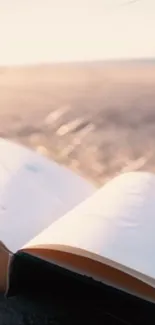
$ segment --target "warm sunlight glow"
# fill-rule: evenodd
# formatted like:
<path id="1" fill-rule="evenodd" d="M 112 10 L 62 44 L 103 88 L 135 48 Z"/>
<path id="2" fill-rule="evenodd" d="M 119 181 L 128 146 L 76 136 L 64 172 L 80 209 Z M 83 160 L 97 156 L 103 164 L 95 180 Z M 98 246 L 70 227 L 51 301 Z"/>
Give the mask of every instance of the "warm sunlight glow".
<path id="1" fill-rule="evenodd" d="M 155 26 L 155 0 L 150 0 L 136 1 L 132 4 L 124 6 L 125 0 L 56 0 L 29 0 L 25 1 L 17 0 L 0 0 L 0 39 L 1 43 L 0 58 L 0 64 L 16 64 L 61 61 L 88 60 L 119 58 L 146 57 L 155 57 L 155 45 L 153 33 Z"/>

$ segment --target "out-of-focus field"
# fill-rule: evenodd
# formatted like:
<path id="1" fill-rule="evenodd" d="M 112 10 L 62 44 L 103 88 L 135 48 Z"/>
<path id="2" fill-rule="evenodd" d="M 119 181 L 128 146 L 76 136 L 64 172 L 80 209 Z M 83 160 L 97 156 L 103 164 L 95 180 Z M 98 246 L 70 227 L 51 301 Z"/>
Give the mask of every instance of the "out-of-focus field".
<path id="1" fill-rule="evenodd" d="M 155 171 L 155 62 L 140 62 L 109 63 L 69 64 L 49 65 L 21 68 L 23 67 L 7 68 L 0 68 L 0 136 L 20 142 L 48 156 L 78 172 L 99 185 L 103 184 L 107 180 L 121 171 L 140 170 L 150 170 Z"/>
<path id="2" fill-rule="evenodd" d="M 0 136 L 22 143 L 63 164 L 68 166 L 100 186 L 108 179 L 122 171 L 137 170 L 148 170 L 155 171 L 155 62 L 137 62 L 126 63 L 105 63 L 52 65 L 22 68 L 0 68 Z M 0 294 L 0 306 L 1 324 L 43 324 L 47 323 L 56 324 L 55 319 L 66 319 L 74 314 L 74 324 L 79 313 L 79 307 L 71 314 L 69 309 L 64 311 L 59 302 L 57 308 L 52 306 L 50 315 L 43 313 L 30 302 L 24 302 L 17 299 L 7 300 Z M 87 314 L 92 317 L 93 309 Z"/>

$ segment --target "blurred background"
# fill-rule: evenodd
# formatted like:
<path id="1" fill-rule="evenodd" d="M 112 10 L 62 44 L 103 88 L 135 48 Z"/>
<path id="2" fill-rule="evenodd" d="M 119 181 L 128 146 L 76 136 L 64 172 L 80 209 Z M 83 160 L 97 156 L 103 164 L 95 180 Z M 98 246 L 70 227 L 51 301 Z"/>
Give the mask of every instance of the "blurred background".
<path id="1" fill-rule="evenodd" d="M 100 186 L 110 178 L 123 171 L 138 170 L 155 170 L 155 40 L 154 36 L 155 24 L 155 0 L 124 1 L 118 0 L 56 0 L 29 0 L 25 1 L 17 0 L 0 0 L 0 38 L 1 42 L 0 55 L 0 136 L 23 144 L 60 163 L 65 165 Z"/>
<path id="2" fill-rule="evenodd" d="M 155 39 L 154 35 L 155 27 L 155 0 L 24 0 L 0 0 L 0 137 L 6 138 L 25 145 L 57 162 L 70 168 L 95 184 L 99 187 L 112 177 L 123 171 L 144 170 L 155 171 Z M 0 311 L 3 324 L 44 324 L 50 322 L 45 320 L 45 314 L 41 317 L 37 307 L 36 317 L 34 305 L 17 300 L 6 301 L 4 297 L 0 295 Z M 64 304 L 55 310 L 50 304 L 51 318 L 50 323 L 56 322 L 54 317 L 64 319 L 65 312 L 69 318 L 74 314 L 74 323 L 76 317 L 80 315 L 79 311 L 70 310 L 66 313 Z M 98 307 L 96 315 L 100 315 Z M 86 313 L 92 315 L 93 311 Z"/>

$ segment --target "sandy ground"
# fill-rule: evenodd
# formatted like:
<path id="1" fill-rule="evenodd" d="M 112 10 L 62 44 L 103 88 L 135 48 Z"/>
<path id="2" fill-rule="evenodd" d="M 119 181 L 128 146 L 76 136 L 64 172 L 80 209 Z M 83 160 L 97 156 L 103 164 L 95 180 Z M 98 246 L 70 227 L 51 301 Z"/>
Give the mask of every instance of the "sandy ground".
<path id="1" fill-rule="evenodd" d="M 61 163 L 66 165 L 99 185 L 103 184 L 108 179 L 122 171 L 135 170 L 155 170 L 155 151 L 154 147 L 155 127 L 155 64 L 151 62 L 131 62 L 129 63 L 106 63 L 52 65 L 22 68 L 0 68 L 0 135 L 25 144 Z"/>

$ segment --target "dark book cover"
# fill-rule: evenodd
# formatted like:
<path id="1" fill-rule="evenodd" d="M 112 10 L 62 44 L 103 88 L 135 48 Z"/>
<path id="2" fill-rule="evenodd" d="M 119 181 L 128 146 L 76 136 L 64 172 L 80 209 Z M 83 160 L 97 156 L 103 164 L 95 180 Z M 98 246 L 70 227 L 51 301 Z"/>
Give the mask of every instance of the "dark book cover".
<path id="1" fill-rule="evenodd" d="M 58 318 L 62 318 L 59 324 L 146 324 L 154 324 L 155 316 L 155 305 L 126 293 L 122 291 L 99 282 L 85 276 L 80 275 L 76 273 L 63 268 L 52 263 L 47 262 L 23 252 L 18 252 L 13 257 L 10 265 L 9 276 L 9 283 L 6 295 L 8 298 L 14 296 L 20 296 L 35 302 L 46 315 L 50 315 L 53 310 L 58 312 Z"/>

